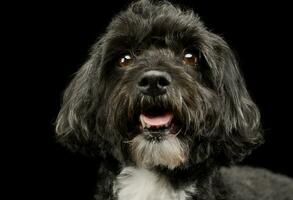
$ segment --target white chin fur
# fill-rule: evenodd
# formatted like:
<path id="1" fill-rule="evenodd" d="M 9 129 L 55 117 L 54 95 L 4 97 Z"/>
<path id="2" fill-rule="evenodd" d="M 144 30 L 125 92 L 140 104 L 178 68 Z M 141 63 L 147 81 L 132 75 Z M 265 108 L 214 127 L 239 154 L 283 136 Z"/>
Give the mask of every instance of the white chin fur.
<path id="1" fill-rule="evenodd" d="M 173 169 L 178 166 L 186 162 L 188 157 L 188 147 L 182 142 L 174 135 L 169 135 L 161 141 L 150 141 L 146 140 L 142 134 L 137 136 L 130 142 L 130 146 L 132 157 L 138 167 L 146 168 L 150 168 L 161 165 L 170 168 L 168 169 Z"/>

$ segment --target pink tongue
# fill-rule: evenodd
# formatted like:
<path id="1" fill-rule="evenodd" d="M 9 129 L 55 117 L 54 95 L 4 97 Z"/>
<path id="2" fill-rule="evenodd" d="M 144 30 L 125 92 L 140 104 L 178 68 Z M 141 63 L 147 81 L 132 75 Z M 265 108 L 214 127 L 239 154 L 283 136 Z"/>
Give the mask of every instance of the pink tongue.
<path id="1" fill-rule="evenodd" d="M 143 121 L 149 125 L 154 126 L 159 126 L 164 125 L 171 121 L 173 115 L 170 113 L 164 113 L 163 115 L 157 116 L 149 116 L 142 114 L 140 115 L 142 116 L 140 116 Z"/>

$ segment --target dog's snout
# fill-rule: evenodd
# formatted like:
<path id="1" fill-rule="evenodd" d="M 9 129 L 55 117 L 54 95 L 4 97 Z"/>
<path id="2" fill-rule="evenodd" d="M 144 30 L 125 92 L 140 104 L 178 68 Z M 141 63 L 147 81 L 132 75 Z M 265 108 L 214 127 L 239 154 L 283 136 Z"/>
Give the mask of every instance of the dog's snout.
<path id="1" fill-rule="evenodd" d="M 171 76 L 166 72 L 159 71 L 155 70 L 151 70 L 144 73 L 141 77 L 138 83 L 138 87 L 140 91 L 141 92 L 146 95 L 152 96 L 156 96 L 161 95 L 166 93 L 167 86 L 168 87 L 171 83 Z"/>

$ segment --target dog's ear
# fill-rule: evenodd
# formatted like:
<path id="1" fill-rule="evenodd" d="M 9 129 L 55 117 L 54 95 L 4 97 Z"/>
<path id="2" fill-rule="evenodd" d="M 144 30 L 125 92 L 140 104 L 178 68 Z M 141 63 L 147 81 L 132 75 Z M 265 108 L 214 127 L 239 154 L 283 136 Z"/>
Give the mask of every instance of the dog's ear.
<path id="1" fill-rule="evenodd" d="M 96 109 L 98 101 L 97 91 L 94 90 L 94 85 L 97 84 L 97 80 L 99 79 L 97 71 L 97 67 L 93 66 L 97 64 L 91 59 L 86 63 L 85 63 L 75 75 L 75 76 L 65 91 L 63 98 L 63 102 L 59 113 L 56 122 L 56 130 L 57 136 L 59 141 L 74 150 L 78 150 L 83 144 L 86 145 L 90 141 L 93 134 L 92 132 L 95 127 L 95 117 Z"/>
<path id="2" fill-rule="evenodd" d="M 206 36 L 205 42 L 207 40 L 203 53 L 207 63 L 211 69 L 212 78 L 213 80 L 215 89 L 220 101 L 219 106 L 220 114 L 218 127 L 220 127 L 216 134 L 216 144 L 212 144 L 220 149 L 214 149 L 221 154 L 220 158 L 226 160 L 225 163 L 235 162 L 241 160 L 260 144 L 263 142 L 263 139 L 260 127 L 260 116 L 258 108 L 252 100 L 246 88 L 245 83 L 239 70 L 237 62 L 233 53 L 225 41 L 221 37 L 209 32 Z"/>

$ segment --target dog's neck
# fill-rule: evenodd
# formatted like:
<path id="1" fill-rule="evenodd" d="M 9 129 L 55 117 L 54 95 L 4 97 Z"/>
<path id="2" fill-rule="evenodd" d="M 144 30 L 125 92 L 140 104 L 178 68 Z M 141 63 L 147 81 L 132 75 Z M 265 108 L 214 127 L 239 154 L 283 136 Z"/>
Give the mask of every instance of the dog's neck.
<path id="1" fill-rule="evenodd" d="M 196 188 L 194 184 L 190 184 L 180 188 L 174 188 L 167 177 L 152 170 L 145 169 L 141 168 L 129 167 L 125 167 L 117 177 L 114 183 L 113 191 L 118 200 L 167 200 L 165 199 L 172 200 L 186 200 L 190 198 L 197 193 Z"/>
<path id="2" fill-rule="evenodd" d="M 212 163 L 208 163 L 204 162 L 205 163 L 197 164 L 193 164 L 189 166 L 175 168 L 174 170 L 170 170 L 170 169 L 162 167 L 158 167 L 154 170 L 157 172 L 164 175 L 164 176 L 168 178 L 168 180 L 173 187 L 175 188 L 179 188 L 196 182 L 199 183 L 203 183 L 207 182 L 208 179 L 212 179 L 216 175 L 218 170 Z"/>
<path id="3" fill-rule="evenodd" d="M 203 197 L 207 199 L 216 199 L 220 196 L 223 196 L 223 194 L 213 193 L 212 192 L 217 185 L 221 184 L 221 180 L 218 176 L 217 170 L 213 170 L 210 172 L 204 174 L 200 172 L 198 173 L 194 173 L 194 170 L 178 170 L 171 172 L 167 170 L 161 169 L 152 169 L 154 170 L 132 167 L 125 167 L 117 177 L 114 181 L 113 188 L 114 196 L 119 200 L 166 200 L 164 199 L 173 200 L 186 200 L 195 199 L 199 200 Z M 190 176 L 190 174 L 195 174 L 197 175 Z M 213 194 L 213 196 L 209 195 Z"/>

